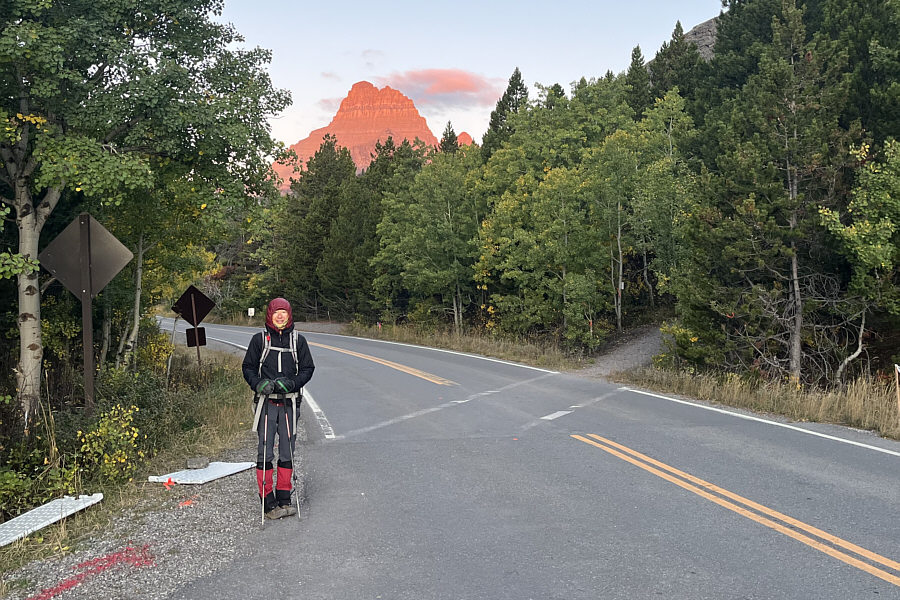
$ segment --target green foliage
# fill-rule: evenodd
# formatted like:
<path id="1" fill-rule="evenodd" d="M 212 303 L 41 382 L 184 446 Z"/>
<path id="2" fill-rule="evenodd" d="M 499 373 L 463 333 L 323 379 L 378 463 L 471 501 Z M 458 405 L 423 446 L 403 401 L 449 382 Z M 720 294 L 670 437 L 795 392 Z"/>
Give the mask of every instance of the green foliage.
<path id="1" fill-rule="evenodd" d="M 843 125 L 847 127 L 858 121 L 879 146 L 892 136 L 896 137 L 900 131 L 900 52 L 900 4 L 895 0 L 860 1 L 856 0 L 825 0 L 824 5 L 824 20 L 822 31 L 847 52 L 848 99 L 841 120 Z"/>
<path id="2" fill-rule="evenodd" d="M 39 262 L 16 253 L 0 252 L 0 279 L 11 279 L 21 274 L 33 273 L 39 270 Z"/>
<path id="3" fill-rule="evenodd" d="M 639 46 L 635 46 L 632 51 L 630 64 L 625 76 L 625 83 L 629 88 L 627 95 L 627 102 L 638 118 L 642 116 L 645 109 L 651 105 L 653 100 L 651 92 L 650 76 L 645 63 L 643 55 Z"/>
<path id="4" fill-rule="evenodd" d="M 96 471 L 103 481 L 114 483 L 131 480 L 140 459 L 144 458 L 144 452 L 139 447 L 139 429 L 133 425 L 135 413 L 139 411 L 139 407 L 132 405 L 127 407 L 117 404 L 101 415 L 95 428 L 81 435 L 81 462 L 87 469 Z"/>
<path id="5" fill-rule="evenodd" d="M 16 253 L 4 252 L 0 252 L 0 280 L 7 279 L 11 279 L 23 273 L 32 273 L 39 271 L 39 263 L 35 260 Z M 0 221 L 5 220 L 11 211 L 11 207 L 4 205 L 0 205 Z"/>
<path id="6" fill-rule="evenodd" d="M 462 147 L 455 153 L 437 153 L 431 156 L 431 163 L 419 172 L 408 189 L 384 197 L 384 216 L 377 230 L 382 244 L 372 264 L 382 272 L 399 272 L 399 283 L 416 299 L 437 297 L 448 314 L 452 314 L 458 330 L 462 324 L 462 313 L 473 300 L 472 268 L 476 247 L 477 230 L 487 210 L 474 192 L 468 189 L 466 181 L 468 173 L 478 168 L 481 154 L 471 147 Z M 388 302 L 389 289 L 378 288 L 382 301 Z"/>
<path id="7" fill-rule="evenodd" d="M 483 137 L 482 154 L 485 162 L 499 149 L 515 130 L 514 126 L 509 121 L 509 117 L 525 110 L 528 102 L 528 89 L 522 78 L 521 73 L 517 66 L 509 79 L 507 88 L 497 103 L 490 116 L 489 126 Z"/>
<path id="8" fill-rule="evenodd" d="M 648 65 L 651 81 L 651 96 L 655 99 L 661 98 L 669 91 L 677 87 L 683 97 L 693 100 L 695 89 L 701 76 L 703 68 L 703 61 L 695 44 L 685 39 L 682 26 L 679 20 L 676 25 L 670 40 L 663 43 L 653 60 L 652 64 Z"/>
<path id="9" fill-rule="evenodd" d="M 342 201 L 349 202 L 355 200 L 342 194 L 342 187 L 356 177 L 356 168 L 348 149 L 338 146 L 334 136 L 326 135 L 319 149 L 308 162 L 298 181 L 292 185 L 293 195 L 287 197 L 275 215 L 274 238 L 271 261 L 278 266 L 278 279 L 273 286 L 272 292 L 284 296 L 294 303 L 294 318 L 317 318 L 323 308 L 319 292 L 321 283 L 316 275 L 316 270 L 324 255 L 325 245 L 330 236 L 332 227 L 341 209 Z"/>
<path id="10" fill-rule="evenodd" d="M 900 315 L 900 216 L 900 143 L 888 139 L 882 160 L 872 160 L 869 144 L 862 145 L 854 153 L 860 164 L 858 179 L 845 215 L 825 207 L 819 209 L 824 224 L 828 231 L 839 239 L 846 249 L 849 261 L 853 267 L 852 290 L 869 301 L 895 315 Z"/>
<path id="11" fill-rule="evenodd" d="M 454 153 L 458 150 L 459 146 L 456 133 L 455 132 L 450 121 L 449 120 L 442 135 L 439 146 L 440 151 L 446 153 Z"/>

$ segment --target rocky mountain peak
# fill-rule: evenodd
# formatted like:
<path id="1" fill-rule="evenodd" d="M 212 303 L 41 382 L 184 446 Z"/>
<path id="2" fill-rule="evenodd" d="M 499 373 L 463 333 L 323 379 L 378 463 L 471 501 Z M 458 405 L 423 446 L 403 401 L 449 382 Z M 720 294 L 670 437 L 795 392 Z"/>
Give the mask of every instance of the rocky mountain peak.
<path id="1" fill-rule="evenodd" d="M 411 99 L 389 86 L 380 89 L 365 80 L 353 85 L 329 125 L 311 132 L 309 136 L 290 147 L 297 154 L 302 165 L 318 150 L 326 133 L 334 135 L 339 145 L 348 149 L 359 171 L 364 170 L 371 162 L 377 141 L 385 142 L 391 136 L 397 145 L 405 139 L 413 141 L 417 138 L 431 146 L 438 146 L 438 140 L 428 127 L 425 119 L 419 113 Z M 276 163 L 273 168 L 283 181 L 281 189 L 287 189 L 290 178 L 293 174 L 293 167 Z"/>

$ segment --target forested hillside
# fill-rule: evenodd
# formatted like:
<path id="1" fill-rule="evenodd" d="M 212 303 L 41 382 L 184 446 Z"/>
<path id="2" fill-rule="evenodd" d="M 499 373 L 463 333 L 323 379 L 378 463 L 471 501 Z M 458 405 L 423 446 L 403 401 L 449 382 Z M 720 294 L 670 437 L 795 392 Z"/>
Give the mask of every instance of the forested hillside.
<path id="1" fill-rule="evenodd" d="M 673 315 L 665 327 L 676 342 L 670 359 L 764 377 L 830 385 L 886 366 L 898 350 L 898 223 L 900 212 L 900 86 L 900 5 L 895 1 L 813 0 L 802 8 L 790 0 L 726 1 L 712 60 L 704 62 L 679 25 L 649 62 L 636 46 L 627 72 L 573 82 L 569 88 L 550 82 L 532 99 L 517 68 L 493 114 L 481 147 L 460 147 L 445 142 L 443 153 L 391 139 L 380 146 L 370 169 L 357 177 L 347 152 L 328 139 L 297 177 L 291 194 L 265 210 L 253 253 L 236 258 L 253 273 L 244 280 L 248 303 L 282 292 L 309 318 L 377 320 L 553 340 L 573 351 L 591 350 L 609 335 L 657 314 Z"/>

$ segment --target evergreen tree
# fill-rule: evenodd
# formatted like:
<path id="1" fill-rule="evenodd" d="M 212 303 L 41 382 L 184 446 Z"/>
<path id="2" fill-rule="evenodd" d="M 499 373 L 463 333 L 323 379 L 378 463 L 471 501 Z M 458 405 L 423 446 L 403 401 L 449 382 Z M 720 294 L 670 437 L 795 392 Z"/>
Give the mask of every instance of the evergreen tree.
<path id="1" fill-rule="evenodd" d="M 648 66 L 651 78 L 651 96 L 656 99 L 662 98 L 666 92 L 677 86 L 682 98 L 693 99 L 694 91 L 703 65 L 703 61 L 695 44 L 686 40 L 681 23 L 677 22 L 670 41 L 663 43 L 653 60 Z"/>
<path id="2" fill-rule="evenodd" d="M 439 150 L 445 153 L 455 153 L 459 147 L 457 136 L 450 121 L 448 121 L 440 141 Z"/>
<path id="3" fill-rule="evenodd" d="M 379 259 L 379 254 L 389 242 L 384 236 L 391 237 L 384 228 L 391 232 L 396 227 L 400 227 L 401 217 L 384 208 L 389 199 L 407 193 L 425 163 L 427 150 L 423 144 L 418 143 L 414 146 L 405 140 L 397 149 L 391 144 L 379 149 L 375 159 L 363 176 L 367 187 L 377 193 L 379 218 L 376 222 L 376 233 L 373 247 L 370 254 L 369 263 L 373 277 L 370 286 L 375 299 L 372 308 L 381 319 L 395 321 L 408 312 L 410 298 L 408 289 L 403 284 L 403 266 L 399 261 Z"/>
<path id="4" fill-rule="evenodd" d="M 848 100 L 842 121 L 846 128 L 856 119 L 880 146 L 888 137 L 900 135 L 900 52 L 900 2 L 894 0 L 826 0 L 823 30 L 848 52 L 848 69 L 850 76 Z"/>
<path id="5" fill-rule="evenodd" d="M 508 122 L 509 115 L 518 113 L 525 110 L 528 100 L 528 90 L 517 66 L 508 82 L 507 89 L 499 100 L 491 114 L 488 129 L 482 138 L 482 153 L 485 163 L 495 151 L 500 148 L 503 142 L 507 140 L 513 131 Z"/>
<path id="6" fill-rule="evenodd" d="M 319 292 L 321 286 L 317 274 L 317 268 L 324 255 L 325 245 L 330 236 L 333 224 L 340 211 L 342 201 L 350 201 L 342 191 L 343 186 L 356 176 L 356 167 L 347 149 L 337 145 L 337 140 L 332 134 L 326 134 L 321 145 L 291 188 L 293 193 L 276 215 L 275 230 L 275 241 L 272 259 L 281 278 L 273 292 L 283 294 L 295 304 L 295 317 L 302 318 L 305 311 L 307 318 L 320 318 L 324 307 Z"/>
<path id="7" fill-rule="evenodd" d="M 722 151 L 717 165 L 724 179 L 721 190 L 710 189 L 706 204 L 692 211 L 689 254 L 693 265 L 678 284 L 681 311 L 698 347 L 706 347 L 713 362 L 724 359 L 722 367 L 745 368 L 755 365 L 772 376 L 787 376 L 796 381 L 815 381 L 827 376 L 834 364 L 836 339 L 844 333 L 832 325 L 843 307 L 835 259 L 830 253 L 817 213 L 819 206 L 834 206 L 839 200 L 849 134 L 838 126 L 845 93 L 841 54 L 821 36 L 808 43 L 801 10 L 786 0 L 772 21 L 773 42 L 761 49 L 759 72 L 751 77 L 730 106 L 730 120 L 720 126 Z"/>
<path id="8" fill-rule="evenodd" d="M 627 99 L 628 104 L 634 112 L 637 119 L 641 118 L 644 111 L 652 105 L 652 101 L 649 72 L 646 67 L 643 55 L 639 46 L 635 46 L 631 55 L 631 62 L 625 76 L 625 83 L 631 88 L 628 92 Z"/>

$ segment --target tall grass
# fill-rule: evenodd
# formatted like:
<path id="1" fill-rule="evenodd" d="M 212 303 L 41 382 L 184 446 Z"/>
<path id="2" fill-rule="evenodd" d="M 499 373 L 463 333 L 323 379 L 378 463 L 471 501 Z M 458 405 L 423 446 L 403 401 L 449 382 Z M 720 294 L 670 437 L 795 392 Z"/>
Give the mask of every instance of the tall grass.
<path id="1" fill-rule="evenodd" d="M 803 388 L 783 382 L 767 382 L 751 381 L 732 374 L 724 375 L 665 370 L 655 367 L 643 367 L 634 370 L 614 374 L 611 378 L 617 382 L 631 384 L 658 391 L 673 393 L 739 408 L 782 415 L 794 420 L 829 423 L 871 430 L 887 438 L 900 439 L 900 414 L 893 383 L 867 378 L 859 378 L 843 388 L 827 390 Z"/>
<path id="2" fill-rule="evenodd" d="M 577 368 L 578 361 L 553 344 L 536 342 L 520 338 L 515 339 L 479 333 L 465 333 L 457 335 L 451 331 L 438 331 L 406 325 L 397 325 L 369 326 L 353 323 L 346 326 L 345 331 L 348 335 L 427 346 L 493 357 L 550 369 L 560 369 Z"/>

